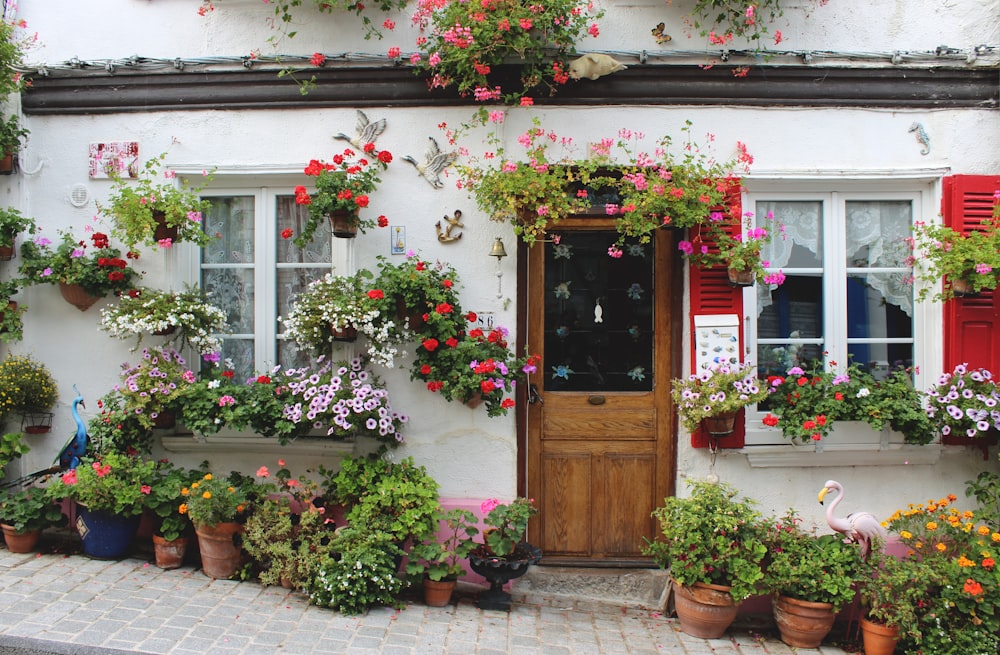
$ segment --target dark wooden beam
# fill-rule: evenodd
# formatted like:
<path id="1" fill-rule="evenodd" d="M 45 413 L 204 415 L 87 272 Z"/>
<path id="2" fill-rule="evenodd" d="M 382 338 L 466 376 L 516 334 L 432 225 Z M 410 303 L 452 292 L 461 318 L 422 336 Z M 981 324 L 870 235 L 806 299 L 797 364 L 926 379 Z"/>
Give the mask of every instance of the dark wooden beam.
<path id="1" fill-rule="evenodd" d="M 744 77 L 734 77 L 732 66 L 715 66 L 706 70 L 694 65 L 632 65 L 626 70 L 595 81 L 571 82 L 555 96 L 534 98 L 538 105 L 692 105 L 926 108 L 954 107 L 994 109 L 1000 107 L 1000 70 L 982 67 L 890 68 L 857 68 L 754 65 Z M 199 70 L 192 66 L 182 72 L 144 72 L 121 69 L 114 73 L 85 70 L 51 70 L 48 76 L 35 77 L 31 88 L 23 94 L 22 104 L 25 114 L 85 114 L 204 109 L 269 109 L 273 108 L 476 105 L 474 101 L 440 89 L 429 91 L 425 80 L 415 75 L 409 67 L 341 67 L 316 71 L 316 87 L 304 96 L 289 78 L 279 78 L 275 70 Z M 516 80 L 516 69 L 500 70 L 498 82 Z"/>

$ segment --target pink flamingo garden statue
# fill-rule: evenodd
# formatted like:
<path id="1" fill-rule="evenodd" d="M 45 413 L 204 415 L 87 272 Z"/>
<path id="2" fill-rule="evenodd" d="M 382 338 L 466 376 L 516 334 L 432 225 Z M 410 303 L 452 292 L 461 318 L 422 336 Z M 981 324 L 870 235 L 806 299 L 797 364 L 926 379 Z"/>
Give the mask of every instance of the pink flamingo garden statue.
<path id="1" fill-rule="evenodd" d="M 821 505 L 829 492 L 838 492 L 835 498 L 826 508 L 826 518 L 830 528 L 843 534 L 852 541 L 860 545 L 862 559 L 867 559 L 874 545 L 881 547 L 886 537 L 886 531 L 880 523 L 870 512 L 859 512 L 850 514 L 845 518 L 838 518 L 833 515 L 835 509 L 844 497 L 844 488 L 838 481 L 828 480 L 818 495 L 818 499 Z"/>

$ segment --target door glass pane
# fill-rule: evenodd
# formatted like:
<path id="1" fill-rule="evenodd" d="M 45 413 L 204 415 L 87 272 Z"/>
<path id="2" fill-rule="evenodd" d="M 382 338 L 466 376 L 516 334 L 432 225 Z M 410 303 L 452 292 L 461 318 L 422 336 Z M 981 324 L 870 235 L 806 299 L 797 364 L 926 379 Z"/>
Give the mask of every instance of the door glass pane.
<path id="1" fill-rule="evenodd" d="M 578 232 L 563 234 L 560 243 L 545 243 L 545 386 L 547 391 L 650 391 L 653 383 L 653 309 L 654 253 L 652 244 L 627 243 L 620 258 L 609 257 L 608 248 L 617 238 L 616 232 Z"/>

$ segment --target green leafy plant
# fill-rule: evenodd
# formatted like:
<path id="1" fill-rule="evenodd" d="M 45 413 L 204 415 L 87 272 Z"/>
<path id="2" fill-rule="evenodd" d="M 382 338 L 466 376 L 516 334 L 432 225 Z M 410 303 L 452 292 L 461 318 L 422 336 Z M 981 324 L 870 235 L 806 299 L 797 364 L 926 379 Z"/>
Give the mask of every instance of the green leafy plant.
<path id="1" fill-rule="evenodd" d="M 178 330 L 164 343 L 171 343 L 176 340 L 185 346 L 193 348 L 203 355 L 221 351 L 221 342 L 216 334 L 226 331 L 226 312 L 211 303 L 200 288 L 188 286 L 182 291 L 168 291 L 142 287 L 130 290 L 121 296 L 118 303 L 101 309 L 101 328 L 111 336 L 121 339 L 136 338 L 136 348 L 140 344 L 145 333 L 154 333 Z"/>
<path id="2" fill-rule="evenodd" d="M 286 338 L 294 339 L 297 344 L 319 353 L 328 351 L 337 338 L 333 331 L 353 328 L 365 336 L 367 353 L 371 361 L 390 367 L 399 353 L 398 346 L 401 341 L 401 334 L 392 318 L 396 315 L 382 311 L 384 292 L 373 287 L 373 273 L 366 269 L 360 269 L 351 275 L 338 275 L 330 273 L 310 283 L 307 288 L 295 296 L 289 313 L 281 318 Z"/>
<path id="3" fill-rule="evenodd" d="M 763 583 L 766 589 L 775 594 L 812 602 L 832 603 L 834 612 L 854 600 L 856 593 L 855 586 L 860 577 L 863 565 L 857 544 L 845 542 L 841 534 L 816 534 L 815 529 L 807 531 L 802 528 L 800 519 L 792 509 L 783 516 L 769 524 L 764 542 L 769 553 Z"/>
<path id="4" fill-rule="evenodd" d="M 124 516 L 134 516 L 142 513 L 146 497 L 151 492 L 156 473 L 156 462 L 109 451 L 100 457 L 84 457 L 77 468 L 65 472 L 45 490 L 49 497 L 54 500 L 71 499 L 93 511 L 105 511 Z"/>
<path id="5" fill-rule="evenodd" d="M 120 374 L 121 383 L 115 386 L 115 391 L 119 392 L 124 402 L 124 410 L 135 415 L 139 423 L 147 429 L 156 426 L 156 420 L 164 411 L 173 411 L 176 401 L 183 397 L 188 387 L 196 381 L 196 375 L 187 367 L 184 359 L 177 351 L 168 347 L 143 349 L 141 358 L 135 365 L 123 364 Z"/>
<path id="6" fill-rule="evenodd" d="M 817 367 L 807 372 L 800 367 L 792 367 L 785 376 L 768 376 L 767 383 L 772 392 L 767 401 L 768 414 L 763 419 L 764 424 L 771 427 L 779 427 L 786 438 L 805 443 L 819 440 L 828 435 L 836 421 L 865 421 L 876 430 L 881 430 L 887 426 L 902 433 L 907 443 L 926 444 L 933 440 L 935 434 L 933 425 L 923 409 L 922 394 L 913 387 L 911 372 L 903 369 L 895 370 L 879 381 L 857 363 L 851 363 L 844 372 L 827 371 Z"/>
<path id="7" fill-rule="evenodd" d="M 172 171 L 159 172 L 167 153 L 164 152 L 146 162 L 135 180 L 122 175 L 122 170 L 108 170 L 113 182 L 111 191 L 106 201 L 97 203 L 99 211 L 112 221 L 112 234 L 118 238 L 131 250 L 140 245 L 168 248 L 175 243 L 186 241 L 203 247 L 209 244 L 214 237 L 203 230 L 203 215 L 210 205 L 199 197 L 202 186 L 192 188 L 185 178 L 179 185 L 175 183 L 176 174 Z M 176 230 L 176 236 L 157 235 L 158 226 Z M 206 173 L 206 184 L 211 181 L 211 174 Z"/>
<path id="8" fill-rule="evenodd" d="M 0 468 L 4 468 L 13 460 L 30 451 L 30 447 L 22 441 L 23 434 L 18 432 L 0 434 Z"/>
<path id="9" fill-rule="evenodd" d="M 414 544 L 410 550 L 406 569 L 408 575 L 425 577 L 433 581 L 456 580 L 464 571 L 463 562 L 477 545 L 472 539 L 478 534 L 476 515 L 467 510 L 456 508 L 438 515 L 441 526 L 439 535 Z"/>
<path id="10" fill-rule="evenodd" d="M 484 515 L 483 520 L 482 542 L 474 547 L 473 552 L 482 557 L 499 558 L 503 559 L 515 555 L 520 544 L 524 542 L 529 519 L 538 512 L 533 499 L 518 497 L 508 503 L 501 503 L 495 498 L 485 499 L 480 508 Z"/>
<path id="11" fill-rule="evenodd" d="M 575 45 L 588 33 L 595 38 L 600 31 L 595 20 L 603 16 L 603 11 L 593 12 L 593 5 L 581 0 L 556 0 L 533 4 L 509 0 L 493 0 L 482 3 L 471 3 L 454 0 L 420 0 L 413 20 L 428 34 L 418 38 L 417 45 L 426 52 L 426 58 L 417 55 L 409 59 L 418 71 L 431 75 L 429 87 L 455 88 L 462 97 L 471 95 L 479 102 L 503 101 L 509 104 L 530 103 L 532 93 L 554 94 L 557 88 L 570 80 L 569 56 L 576 54 Z M 520 65 L 519 86 L 502 88 L 494 74 L 494 68 L 514 60 Z"/>
<path id="12" fill-rule="evenodd" d="M 935 301 L 945 301 L 955 296 L 955 282 L 961 280 L 971 284 L 971 290 L 976 293 L 996 288 L 1000 279 L 1000 189 L 995 196 L 993 214 L 981 222 L 981 228 L 964 233 L 943 225 L 930 225 L 920 222 L 914 224 L 914 237 L 906 239 L 913 251 L 908 263 L 914 267 L 915 278 L 927 283 L 916 295 L 918 300 L 924 300 L 929 297 Z M 943 286 L 937 286 L 943 279 Z"/>
<path id="13" fill-rule="evenodd" d="M 982 368 L 970 369 L 967 363 L 956 365 L 952 372 L 941 375 L 934 386 L 927 391 L 928 401 L 926 412 L 935 430 L 943 435 L 965 436 L 971 439 L 981 438 L 1000 430 L 1000 392 L 990 371 Z"/>
<path id="14" fill-rule="evenodd" d="M 0 523 L 14 527 L 15 532 L 19 534 L 65 525 L 67 521 L 60 508 L 46 493 L 44 489 L 35 487 L 24 488 L 26 489 L 8 490 L 0 500 Z"/>
<path id="15" fill-rule="evenodd" d="M 19 341 L 23 338 L 23 315 L 28 308 L 24 305 L 13 300 L 13 296 L 19 292 L 22 281 L 16 278 L 8 280 L 0 281 L 0 339 L 6 343 L 11 343 Z"/>
<path id="16" fill-rule="evenodd" d="M 770 264 L 761 258 L 762 248 L 772 240 L 776 231 L 783 231 L 784 225 L 773 226 L 773 215 L 769 214 L 764 219 L 769 222 L 757 227 L 753 226 L 753 212 L 748 212 L 743 215 L 742 230 L 736 230 L 731 234 L 723 228 L 728 222 L 722 211 L 713 211 L 710 215 L 711 222 L 703 230 L 699 229 L 692 240 L 684 240 L 679 243 L 678 247 L 692 262 L 705 267 L 720 265 L 734 271 L 751 271 L 758 282 L 770 285 L 781 285 L 786 277 L 780 272 L 770 273 L 766 270 Z M 714 244 L 715 248 L 705 245 L 706 240 Z"/>
<path id="17" fill-rule="evenodd" d="M 975 498 L 978 508 L 978 515 L 990 526 L 993 531 L 1000 532 L 1000 475 L 992 471 L 981 471 L 974 480 L 967 481 L 966 496 Z"/>
<path id="18" fill-rule="evenodd" d="M 538 355 L 517 358 L 508 346 L 506 329 L 498 326 L 487 332 L 479 328 L 472 328 L 467 332 L 440 342 L 435 337 L 427 337 L 421 341 L 411 372 L 411 379 L 423 380 L 430 391 L 436 392 L 449 401 L 456 400 L 467 403 L 474 400 L 485 402 L 489 417 L 504 415 L 516 405 L 512 396 L 516 382 L 527 380 L 527 375 L 537 371 Z"/>
<path id="19" fill-rule="evenodd" d="M 771 33 L 771 27 L 783 14 L 783 0 L 761 0 L 749 5 L 738 0 L 696 0 L 691 12 L 691 25 L 712 45 L 726 47 L 737 38 L 745 39 L 756 53 L 767 51 L 766 37 Z M 776 45 L 782 41 L 781 31 L 775 31 L 772 36 Z M 827 0 L 820 0 L 820 5 L 825 4 Z"/>
<path id="20" fill-rule="evenodd" d="M 904 639 L 920 638 L 920 617 L 928 599 L 929 586 L 934 577 L 931 571 L 925 570 L 928 565 L 920 559 L 909 557 L 900 558 L 877 548 L 865 559 L 858 591 L 868 620 L 884 625 L 897 627 Z"/>
<path id="21" fill-rule="evenodd" d="M 391 535 L 378 530 L 356 528 L 352 525 L 339 531 L 334 541 L 335 556 L 321 559 L 310 577 L 307 588 L 310 603 L 318 606 L 331 608 L 348 615 L 359 614 L 373 606 L 404 607 L 397 595 L 405 588 L 405 581 L 398 573 L 399 561 L 402 551 Z"/>
<path id="22" fill-rule="evenodd" d="M 996 593 L 1000 582 L 1000 568 L 996 564 L 1000 535 L 979 520 L 974 512 L 960 510 L 954 507 L 957 496 L 950 496 L 920 504 L 912 504 L 889 517 L 885 525 L 909 551 L 904 557 L 905 563 L 920 562 L 919 568 L 912 569 L 914 582 L 923 585 L 922 592 L 911 595 L 920 599 L 917 604 L 917 622 L 900 644 L 905 652 L 921 651 L 954 655 L 961 653 L 993 654 L 1000 645 L 1000 596 Z"/>
<path id="23" fill-rule="evenodd" d="M 388 150 L 377 151 L 373 143 L 366 143 L 360 155 L 350 148 L 346 148 L 342 153 L 334 155 L 331 164 L 312 159 L 304 170 L 306 175 L 315 178 L 313 185 L 316 190 L 309 194 L 305 186 L 296 186 L 295 191 L 296 204 L 308 206 L 309 216 L 299 235 L 293 240 L 298 247 L 306 247 L 312 240 L 316 229 L 321 222 L 327 220 L 330 213 L 336 211 L 348 212 L 351 221 L 362 233 L 367 229 L 375 226 L 384 227 L 388 225 L 388 220 L 384 215 L 374 219 L 360 217 L 359 211 L 370 204 L 370 194 L 376 191 L 381 181 L 380 172 L 386 170 L 393 157 Z"/>
<path id="24" fill-rule="evenodd" d="M 396 329 L 400 330 L 400 338 L 409 339 L 415 334 L 425 338 L 432 337 L 441 340 L 456 336 L 465 326 L 465 321 L 458 298 L 459 275 L 451 265 L 439 261 L 432 263 L 411 252 L 396 265 L 384 257 L 378 257 L 378 269 L 373 285 L 372 294 L 379 303 L 380 310 L 385 316 L 397 316 Z"/>
<path id="25" fill-rule="evenodd" d="M 97 400 L 98 413 L 91 417 L 87 424 L 88 440 L 93 443 L 96 451 L 101 452 L 113 451 L 134 454 L 141 453 L 149 455 L 152 444 L 152 430 L 139 420 L 139 415 L 132 411 L 126 409 L 127 403 L 123 394 L 118 391 L 112 390 Z"/>
<path id="26" fill-rule="evenodd" d="M 35 227 L 35 222 L 33 218 L 22 215 L 19 210 L 13 207 L 8 207 L 4 208 L 0 208 L 0 246 L 13 246 L 15 237 L 19 234 L 28 231 L 34 231 Z M 2 148 L 3 143 L 0 137 L 0 148 Z M 2 130 L 0 130 L 0 136 L 2 136 Z"/>
<path id="27" fill-rule="evenodd" d="M 737 411 L 745 406 L 759 402 L 767 397 L 768 391 L 753 374 L 754 367 L 749 364 L 738 363 L 734 364 L 720 364 L 709 367 L 702 372 L 683 379 L 674 379 L 671 383 L 671 394 L 685 429 L 692 433 L 698 429 L 703 419 Z"/>
<path id="28" fill-rule="evenodd" d="M 181 489 L 181 494 L 185 501 L 178 506 L 178 512 L 189 517 L 196 528 L 200 525 L 214 526 L 223 522 L 236 522 L 242 519 L 247 508 L 248 496 L 246 487 L 232 477 L 222 477 L 209 472 L 188 486 Z"/>
<path id="29" fill-rule="evenodd" d="M 14 154 L 18 152 L 24 140 L 31 133 L 28 129 L 21 126 L 19 115 L 13 114 L 4 120 L 0 120 L 0 154 Z M 2 66 L 3 53 L 0 53 L 0 66 Z M 0 89 L 4 86 L 0 81 Z"/>
<path id="30" fill-rule="evenodd" d="M 648 543 L 644 550 L 662 568 L 669 567 L 672 578 L 681 585 L 701 583 L 729 586 L 731 596 L 738 602 L 759 591 L 764 578 L 763 563 L 767 550 L 765 543 L 766 525 L 752 500 L 737 498 L 739 492 L 730 485 L 690 480 L 691 495 L 687 497 L 672 496 L 665 499 L 664 504 L 653 511 L 661 532 L 657 540 Z"/>
<path id="31" fill-rule="evenodd" d="M 605 138 L 592 144 L 584 155 L 578 153 L 572 139 L 543 128 L 538 121 L 516 140 L 524 150 L 521 154 L 509 154 L 494 131 L 487 140 L 488 150 L 480 157 L 472 157 L 456 166 L 460 186 L 475 196 L 478 206 L 494 220 L 513 223 L 514 230 L 527 244 L 534 244 L 569 215 L 600 212 L 615 219 L 619 245 L 631 237 L 647 243 L 655 231 L 665 227 L 690 228 L 711 223 L 713 214 L 726 211 L 726 193 L 736 182 L 736 169 L 752 160 L 740 143 L 738 157 L 721 163 L 707 150 L 693 141 L 690 121 L 682 129 L 684 141 L 676 147 L 669 135 L 647 145 L 644 134 L 622 128 L 616 138 Z"/>
<path id="32" fill-rule="evenodd" d="M 128 265 L 127 259 L 138 259 L 138 255 L 129 251 L 123 259 L 120 249 L 111 247 L 107 235 L 100 232 L 93 232 L 90 237 L 91 243 L 82 240 L 78 241 L 69 233 L 60 231 L 61 241 L 53 248 L 50 240 L 35 230 L 33 238 L 21 245 L 20 252 L 22 260 L 20 271 L 26 283 L 77 284 L 91 295 L 101 297 L 112 292 L 120 294 L 132 288 L 135 280 L 142 275 Z M 88 255 L 88 247 L 92 249 Z"/>
<path id="33" fill-rule="evenodd" d="M 22 20 L 2 20 L 0 24 L 0 96 L 5 97 L 12 93 L 17 92 L 25 86 L 25 77 L 17 70 L 22 64 L 25 51 L 38 37 L 21 37 L 16 33 L 16 29 L 25 27 L 26 23 Z"/>
<path id="34" fill-rule="evenodd" d="M 180 513 L 179 509 L 186 499 L 181 491 L 203 477 L 203 472 L 196 470 L 188 470 L 174 465 L 164 459 L 156 463 L 156 468 L 153 474 L 149 493 L 145 496 L 144 505 L 155 517 L 155 533 L 170 542 L 184 536 L 191 525 L 188 515 Z"/>
<path id="35" fill-rule="evenodd" d="M 53 407 L 58 397 L 57 386 L 47 366 L 28 355 L 8 355 L 0 364 L 0 416 L 5 416 L 13 412 L 27 413 L 48 411 Z"/>

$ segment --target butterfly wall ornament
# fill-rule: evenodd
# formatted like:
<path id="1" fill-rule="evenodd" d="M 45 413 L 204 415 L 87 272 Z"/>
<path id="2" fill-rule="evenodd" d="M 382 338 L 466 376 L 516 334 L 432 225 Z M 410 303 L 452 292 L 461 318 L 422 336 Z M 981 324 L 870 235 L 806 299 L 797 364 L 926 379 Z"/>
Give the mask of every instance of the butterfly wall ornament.
<path id="1" fill-rule="evenodd" d="M 659 45 L 671 41 L 672 37 L 668 34 L 665 34 L 665 23 L 661 21 L 658 25 L 651 29 L 651 34 Z"/>

